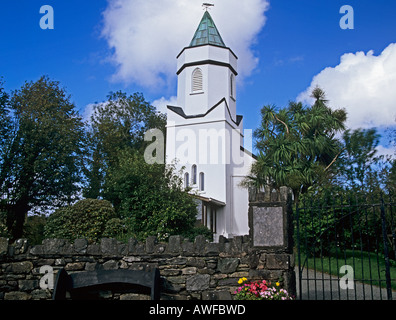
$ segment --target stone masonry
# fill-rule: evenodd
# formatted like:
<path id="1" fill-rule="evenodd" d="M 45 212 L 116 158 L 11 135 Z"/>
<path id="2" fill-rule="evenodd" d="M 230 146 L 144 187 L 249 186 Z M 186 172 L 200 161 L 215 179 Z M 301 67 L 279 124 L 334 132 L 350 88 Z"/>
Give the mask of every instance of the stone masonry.
<path id="1" fill-rule="evenodd" d="M 231 300 L 240 278 L 245 277 L 251 280 L 266 280 L 274 282 L 279 281 L 284 288 L 294 295 L 295 291 L 294 258 L 293 254 L 279 248 L 253 247 L 249 236 L 240 236 L 229 240 L 221 236 L 218 243 L 210 243 L 202 236 L 196 237 L 195 241 L 191 242 L 179 236 L 170 236 L 168 243 L 159 243 L 155 237 L 148 237 L 144 243 L 130 238 L 127 244 L 113 239 L 103 238 L 99 244 L 89 244 L 86 239 L 77 239 L 72 243 L 59 239 L 45 239 L 41 245 L 29 246 L 27 240 L 21 238 L 11 245 L 6 238 L 0 238 L 0 300 L 51 300 L 53 290 L 41 289 L 40 282 L 44 275 L 40 271 L 41 266 L 52 266 L 55 279 L 58 269 L 65 268 L 68 273 L 101 269 L 105 270 L 124 269 L 141 270 L 154 267 L 159 268 L 161 277 L 161 300 L 197 299 L 208 300 Z M 97 293 L 97 299 L 129 300 L 149 299 L 149 295 L 136 292 L 130 292 L 122 288 L 117 288 L 110 290 L 105 288 Z"/>

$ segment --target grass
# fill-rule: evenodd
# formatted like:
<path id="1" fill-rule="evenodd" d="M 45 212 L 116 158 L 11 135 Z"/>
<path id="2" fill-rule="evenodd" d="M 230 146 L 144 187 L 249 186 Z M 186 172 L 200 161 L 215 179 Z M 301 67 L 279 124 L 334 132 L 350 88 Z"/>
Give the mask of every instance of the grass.
<path id="1" fill-rule="evenodd" d="M 304 264 L 304 268 L 314 269 L 319 272 L 326 273 L 341 277 L 345 275 L 344 273 L 338 273 L 342 265 L 349 265 L 353 268 L 355 281 L 371 284 L 385 288 L 386 286 L 386 281 L 385 271 L 386 269 L 385 260 L 383 256 L 379 254 L 350 249 L 342 252 L 338 252 L 338 256 L 334 252 L 326 256 L 320 257 L 310 257 L 305 261 L 306 257 L 305 253 L 301 253 L 301 264 Z M 396 290 L 396 261 L 390 259 L 390 268 L 391 286 L 392 290 Z"/>

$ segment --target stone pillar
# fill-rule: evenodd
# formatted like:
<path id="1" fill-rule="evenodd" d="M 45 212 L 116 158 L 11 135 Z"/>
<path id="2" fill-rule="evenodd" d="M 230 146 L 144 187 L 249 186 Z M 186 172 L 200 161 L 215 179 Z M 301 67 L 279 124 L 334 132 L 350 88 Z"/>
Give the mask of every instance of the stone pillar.
<path id="1" fill-rule="evenodd" d="M 275 192 L 271 192 L 267 187 L 265 194 L 257 192 L 250 196 L 249 209 L 249 233 L 252 250 L 264 252 L 268 260 L 265 265 L 266 269 L 278 269 L 285 281 L 286 290 L 295 296 L 296 288 L 294 266 L 293 243 L 292 195 L 286 186 Z"/>
<path id="2" fill-rule="evenodd" d="M 264 248 L 281 250 L 288 253 L 292 253 L 293 246 L 292 235 L 292 203 L 291 195 L 286 188 L 281 188 L 280 192 L 272 193 L 269 195 L 256 194 L 255 201 L 251 196 L 249 206 L 249 220 L 250 236 L 253 247 L 264 249 Z"/>

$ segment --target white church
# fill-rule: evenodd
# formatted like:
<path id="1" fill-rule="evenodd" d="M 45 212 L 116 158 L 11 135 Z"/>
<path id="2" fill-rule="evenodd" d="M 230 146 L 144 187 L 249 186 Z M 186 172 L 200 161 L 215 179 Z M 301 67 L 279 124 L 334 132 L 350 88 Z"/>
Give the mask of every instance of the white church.
<path id="1" fill-rule="evenodd" d="M 177 73 L 178 77 L 177 100 L 177 106 L 167 106 L 167 126 L 166 159 L 167 163 L 176 163 L 176 168 L 182 172 L 185 186 L 198 201 L 198 220 L 213 232 L 215 241 L 218 241 L 220 235 L 230 238 L 235 236 L 249 234 L 248 219 L 248 190 L 240 185 L 241 181 L 249 174 L 251 166 L 254 160 L 254 156 L 244 148 L 243 116 L 236 114 L 236 97 L 237 57 L 230 48 L 226 46 L 209 12 L 206 10 L 189 46 L 184 48 L 177 57 Z"/>

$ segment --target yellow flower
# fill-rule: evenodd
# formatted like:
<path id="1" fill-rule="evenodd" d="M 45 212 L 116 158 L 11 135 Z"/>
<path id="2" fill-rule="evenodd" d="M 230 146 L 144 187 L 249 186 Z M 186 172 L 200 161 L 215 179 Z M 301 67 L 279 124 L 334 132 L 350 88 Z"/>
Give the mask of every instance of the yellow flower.
<path id="1" fill-rule="evenodd" d="M 276 282 L 276 286 L 280 286 L 280 283 L 278 282 Z"/>
<path id="2" fill-rule="evenodd" d="M 241 284 L 245 281 L 247 281 L 247 278 L 243 277 L 244 278 L 240 278 L 238 281 L 238 284 Z"/>

